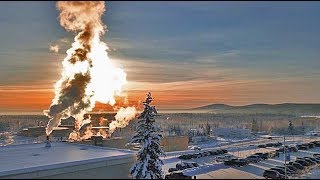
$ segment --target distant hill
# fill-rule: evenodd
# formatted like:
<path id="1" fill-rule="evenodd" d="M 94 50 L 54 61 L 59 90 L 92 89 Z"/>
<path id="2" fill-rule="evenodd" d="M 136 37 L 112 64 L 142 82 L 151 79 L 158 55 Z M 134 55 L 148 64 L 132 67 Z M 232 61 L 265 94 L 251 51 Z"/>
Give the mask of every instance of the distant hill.
<path id="1" fill-rule="evenodd" d="M 307 115 L 319 115 L 320 113 L 320 104 L 308 104 L 288 103 L 284 103 L 282 104 L 255 104 L 240 106 L 234 106 L 223 104 L 213 104 L 195 108 L 191 109 L 192 110 L 206 110 L 207 112 L 222 113 L 251 113 L 249 114 L 256 113 L 271 113 L 280 114 L 278 113 L 285 114 Z"/>

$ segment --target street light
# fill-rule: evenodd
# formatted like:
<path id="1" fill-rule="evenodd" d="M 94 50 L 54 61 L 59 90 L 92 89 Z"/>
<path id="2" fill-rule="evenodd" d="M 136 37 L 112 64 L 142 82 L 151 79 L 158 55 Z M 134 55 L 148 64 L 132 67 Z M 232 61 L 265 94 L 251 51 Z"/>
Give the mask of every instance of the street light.
<path id="1" fill-rule="evenodd" d="M 283 138 L 284 138 L 284 149 L 283 147 L 284 153 L 284 159 L 285 173 L 285 179 L 287 179 L 287 167 L 285 166 L 287 166 L 286 162 L 287 160 L 290 161 L 290 154 L 289 150 L 287 155 L 287 151 L 286 146 L 285 141 L 286 143 L 285 134 Z"/>
<path id="2" fill-rule="evenodd" d="M 284 150 L 283 148 L 284 154 L 284 159 L 285 173 L 285 180 L 287 176 L 286 167 L 286 152 L 285 139 L 285 134 L 283 138 L 284 138 L 283 142 L 284 140 Z"/>

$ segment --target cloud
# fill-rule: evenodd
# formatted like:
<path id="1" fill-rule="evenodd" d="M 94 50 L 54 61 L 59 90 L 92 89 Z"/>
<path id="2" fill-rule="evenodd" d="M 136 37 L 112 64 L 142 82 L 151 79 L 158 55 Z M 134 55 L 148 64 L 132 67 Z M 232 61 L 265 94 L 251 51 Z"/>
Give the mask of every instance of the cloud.
<path id="1" fill-rule="evenodd" d="M 66 44 L 70 43 L 68 39 L 66 38 L 62 38 L 58 40 L 58 42 Z"/>
<path id="2" fill-rule="evenodd" d="M 50 52 L 57 53 L 59 53 L 59 50 L 65 50 L 71 47 L 71 44 L 68 38 L 63 38 L 59 39 L 53 43 L 51 43 L 49 44 L 49 48 Z"/>
<path id="3" fill-rule="evenodd" d="M 51 53 L 52 52 L 57 53 L 59 52 L 59 47 L 56 43 L 55 45 L 50 45 L 49 49 Z"/>

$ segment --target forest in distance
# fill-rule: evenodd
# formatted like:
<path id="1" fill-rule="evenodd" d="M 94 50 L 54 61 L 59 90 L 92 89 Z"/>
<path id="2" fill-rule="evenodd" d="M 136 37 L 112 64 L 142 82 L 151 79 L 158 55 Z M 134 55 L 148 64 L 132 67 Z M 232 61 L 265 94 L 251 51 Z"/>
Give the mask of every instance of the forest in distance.
<path id="1" fill-rule="evenodd" d="M 253 132 L 263 132 L 271 134 L 279 134 L 279 135 L 288 133 L 288 125 L 291 120 L 294 134 L 304 134 L 310 130 L 319 130 L 320 118 L 316 116 L 303 116 L 294 114 L 266 113 L 163 113 L 159 112 L 159 116 L 155 117 L 156 123 L 159 127 L 163 128 L 164 135 L 176 134 L 177 135 L 188 135 L 190 129 L 204 129 L 208 127 L 215 128 L 235 128 L 248 129 Z M 37 126 L 46 126 L 49 119 L 44 115 L 0 115 L 0 132 L 17 132 L 25 128 Z M 133 119 L 127 127 L 117 130 L 114 134 L 114 136 L 121 136 L 128 137 L 132 135 L 137 124 L 137 120 Z M 92 120 L 97 120 L 102 117 L 109 120 L 110 122 L 113 120 L 115 113 L 95 113 L 90 115 Z M 62 121 L 62 124 L 73 124 L 72 120 Z"/>

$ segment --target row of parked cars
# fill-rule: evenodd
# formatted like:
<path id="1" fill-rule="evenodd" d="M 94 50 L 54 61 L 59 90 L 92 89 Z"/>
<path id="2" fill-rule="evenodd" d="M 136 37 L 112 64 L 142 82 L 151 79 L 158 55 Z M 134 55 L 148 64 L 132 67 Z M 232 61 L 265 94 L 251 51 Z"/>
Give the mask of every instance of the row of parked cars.
<path id="1" fill-rule="evenodd" d="M 209 156 L 215 155 L 219 155 L 228 153 L 229 152 L 225 149 L 219 149 L 217 150 L 210 150 L 197 153 L 194 153 L 181 155 L 177 158 L 181 159 L 186 160 L 197 158 Z"/>
<path id="2" fill-rule="evenodd" d="M 314 165 L 320 164 L 320 154 L 313 154 L 313 157 L 307 157 L 309 156 L 303 157 L 299 157 L 294 161 L 292 161 L 287 164 L 286 165 L 287 176 L 292 176 L 292 175 L 301 173 L 304 169 Z M 267 179 L 267 178 L 276 179 L 284 179 L 285 177 L 285 166 L 276 166 L 274 167 L 264 171 L 263 176 L 264 177 Z"/>
<path id="3" fill-rule="evenodd" d="M 285 146 L 287 150 L 288 149 L 291 152 L 297 152 L 299 150 L 306 150 L 316 147 L 320 147 L 320 141 L 312 141 L 312 142 L 295 145 L 291 145 L 289 146 L 287 145 Z M 284 147 L 282 147 L 277 150 L 282 153 L 284 152 Z"/>
<path id="4" fill-rule="evenodd" d="M 297 145 L 297 148 L 300 150 L 306 150 L 316 147 L 320 147 L 320 141 L 313 141 L 311 142 Z"/>
<path id="5" fill-rule="evenodd" d="M 177 163 L 175 168 L 169 168 L 168 172 L 171 172 L 178 171 L 190 168 L 199 167 L 199 164 L 195 162 L 183 162 L 181 163 Z"/>
<path id="6" fill-rule="evenodd" d="M 262 161 L 260 160 L 265 160 L 271 158 L 272 158 L 279 155 L 279 152 L 275 151 L 270 151 L 272 152 L 262 153 L 256 153 L 245 158 L 233 158 L 229 160 L 224 161 L 224 164 L 230 166 L 237 166 L 239 167 L 247 165 L 250 163 L 256 163 Z"/>
<path id="7" fill-rule="evenodd" d="M 282 143 L 278 142 L 277 143 L 273 143 L 261 144 L 257 146 L 260 148 L 273 147 L 277 147 L 282 146 Z"/>

